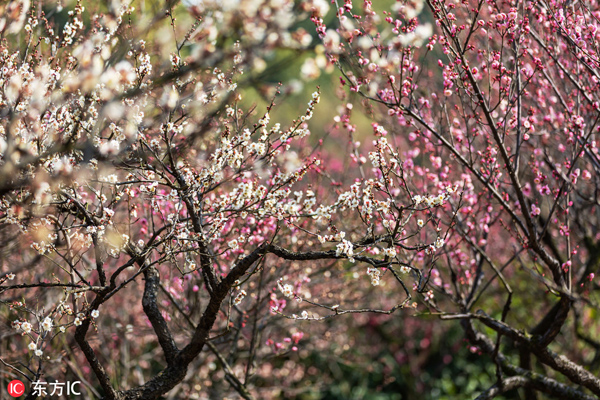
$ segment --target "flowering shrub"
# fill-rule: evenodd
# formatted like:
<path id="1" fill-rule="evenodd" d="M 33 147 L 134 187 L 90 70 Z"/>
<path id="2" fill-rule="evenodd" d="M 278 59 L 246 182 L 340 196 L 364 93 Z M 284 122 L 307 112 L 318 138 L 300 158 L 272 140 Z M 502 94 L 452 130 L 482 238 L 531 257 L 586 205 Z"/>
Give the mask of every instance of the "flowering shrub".
<path id="1" fill-rule="evenodd" d="M 445 320 L 460 320 L 470 351 L 492 357 L 496 382 L 480 395 L 487 399 L 520 387 L 529 399 L 541 392 L 560 398 L 589 398 L 600 393 L 597 357 L 590 363 L 589 351 L 600 349 L 598 321 L 594 319 L 599 264 L 597 123 L 599 119 L 598 5 L 594 2 L 525 2 L 514 4 L 477 1 L 400 1 L 385 9 L 371 2 L 281 1 L 262 0 L 215 1 L 191 0 L 148 5 L 115 1 L 106 6 L 80 1 L 64 4 L 15 0 L 2 7 L 0 55 L 0 144 L 1 304 L 11 355 L 2 361 L 8 373 L 37 382 L 42 376 L 83 378 L 89 398 L 119 399 L 198 398 L 234 391 L 246 399 L 277 396 L 271 376 L 284 377 L 286 386 L 303 380 L 298 365 L 281 365 L 271 360 L 308 348 L 327 351 L 327 343 L 310 336 L 335 319 L 352 324 L 366 315 L 430 314 Z M 278 68 L 276 57 L 289 52 L 305 56 L 299 77 L 309 81 L 324 72 L 337 73 L 335 97 L 316 86 L 294 117 L 274 118 L 289 87 L 284 83 L 262 93 L 268 101 L 259 102 L 253 87 Z M 324 127 L 313 119 L 321 107 L 331 111 Z M 526 303 L 534 291 L 538 301 L 529 309 Z M 436 337 L 421 340 L 423 350 Z"/>

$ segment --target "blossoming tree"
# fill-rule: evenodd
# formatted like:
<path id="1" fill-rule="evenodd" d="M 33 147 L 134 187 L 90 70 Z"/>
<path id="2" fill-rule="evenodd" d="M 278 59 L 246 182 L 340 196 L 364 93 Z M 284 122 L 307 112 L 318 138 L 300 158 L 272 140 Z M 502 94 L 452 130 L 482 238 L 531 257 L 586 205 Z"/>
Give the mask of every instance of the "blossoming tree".
<path id="1" fill-rule="evenodd" d="M 600 113 L 599 7 L 595 1 L 462 1 L 390 2 L 389 8 L 365 2 L 286 1 L 256 0 L 96 4 L 14 1 L 2 6 L 0 57 L 0 134 L 1 314 L 8 353 L 1 357 L 5 374 L 32 382 L 73 377 L 83 381 L 87 396 L 111 399 L 199 398 L 210 394 L 218 373 L 229 389 L 246 399 L 276 396 L 265 387 L 273 369 L 282 368 L 272 358 L 311 344 L 310 330 L 346 315 L 381 314 L 396 318 L 417 313 L 438 316 L 440 325 L 460 322 L 471 351 L 487 355 L 496 368 L 494 385 L 481 391 L 482 400 L 519 388 L 532 400 L 541 392 L 557 398 L 590 399 L 600 395 L 598 372 L 599 326 L 596 318 L 599 262 L 598 193 L 600 165 L 596 140 Z M 285 65 L 278 56 L 307 57 L 300 72 L 308 79 L 333 66 L 338 78 L 335 96 L 316 87 L 295 117 L 274 120 L 288 83 L 253 91 Z M 312 118 L 323 107 L 332 111 L 323 126 Z M 38 395 L 32 384 L 28 399 Z"/>

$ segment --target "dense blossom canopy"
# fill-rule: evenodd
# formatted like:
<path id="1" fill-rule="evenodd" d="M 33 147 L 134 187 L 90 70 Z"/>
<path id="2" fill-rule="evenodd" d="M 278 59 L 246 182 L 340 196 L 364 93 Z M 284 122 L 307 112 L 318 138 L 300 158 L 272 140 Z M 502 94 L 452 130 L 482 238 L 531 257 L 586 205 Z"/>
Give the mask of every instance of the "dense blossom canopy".
<path id="1" fill-rule="evenodd" d="M 347 357 L 376 365 L 370 353 L 386 354 L 418 376 L 425 369 L 418 359 L 455 324 L 462 328 L 464 341 L 456 341 L 489 367 L 489 387 L 476 387 L 481 399 L 522 391 L 526 398 L 590 399 L 600 395 L 600 325 L 597 318 L 600 263 L 600 157 L 598 146 L 600 111 L 600 6 L 596 0 L 485 1 L 465 0 L 388 1 L 260 0 L 133 2 L 44 1 L 13 0 L 0 6 L 0 316 L 3 322 L 2 377 L 26 379 L 29 396 L 35 398 L 32 382 L 75 379 L 85 382 L 85 397 L 113 399 L 199 398 L 236 395 L 246 398 L 300 398 L 305 387 L 331 384 L 337 376 L 314 372 L 320 357 Z M 411 396 L 390 384 L 400 377 L 388 372 L 377 392 Z M 385 338 L 379 343 L 355 328 L 364 326 Z M 450 369 L 450 351 L 442 360 Z"/>

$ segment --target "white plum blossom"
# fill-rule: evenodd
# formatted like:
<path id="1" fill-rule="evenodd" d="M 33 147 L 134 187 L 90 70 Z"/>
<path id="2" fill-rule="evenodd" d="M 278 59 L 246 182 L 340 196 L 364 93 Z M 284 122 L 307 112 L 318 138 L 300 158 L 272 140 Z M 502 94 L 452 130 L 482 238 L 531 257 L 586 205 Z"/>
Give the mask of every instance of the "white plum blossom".
<path id="1" fill-rule="evenodd" d="M 293 297 L 293 286 L 290 284 L 284 284 L 282 293 L 283 291 L 284 296 L 289 298 Z"/>
<path id="2" fill-rule="evenodd" d="M 32 329 L 32 325 L 28 322 L 26 321 L 22 323 L 21 324 L 20 326 L 24 333 L 30 333 Z"/>
<path id="3" fill-rule="evenodd" d="M 379 286 L 380 284 L 380 279 L 381 271 L 378 269 L 373 267 L 369 267 L 367 270 L 367 276 L 368 274 L 371 278 L 371 284 L 374 286 Z"/>
<path id="4" fill-rule="evenodd" d="M 355 262 L 354 256 L 353 245 L 352 243 L 345 239 L 343 239 L 341 243 L 339 243 L 336 247 L 336 256 L 340 257 L 339 256 L 343 255 L 347 256 L 349 261 L 351 262 Z"/>
<path id="5" fill-rule="evenodd" d="M 396 256 L 397 252 L 395 248 L 394 247 L 391 247 L 383 249 L 383 252 L 385 256 L 394 257 Z"/>
<path id="6" fill-rule="evenodd" d="M 241 290 L 236 296 L 233 302 L 234 305 L 239 305 L 247 294 L 245 290 Z"/>
<path id="7" fill-rule="evenodd" d="M 435 247 L 438 249 L 439 249 L 444 246 L 445 240 L 442 238 L 438 238 L 435 243 Z"/>
<path id="8" fill-rule="evenodd" d="M 42 327 L 44 331 L 49 331 L 52 329 L 53 325 L 52 319 L 50 317 L 46 317 L 43 321 L 42 323 Z"/>

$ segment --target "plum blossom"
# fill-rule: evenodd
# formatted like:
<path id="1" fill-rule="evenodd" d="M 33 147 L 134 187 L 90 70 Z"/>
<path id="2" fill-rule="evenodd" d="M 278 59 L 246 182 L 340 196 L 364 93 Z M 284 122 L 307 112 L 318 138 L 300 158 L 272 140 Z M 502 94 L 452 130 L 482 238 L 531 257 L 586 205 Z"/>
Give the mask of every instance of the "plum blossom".
<path id="1" fill-rule="evenodd" d="M 53 325 L 52 319 L 50 317 L 46 317 L 43 321 L 42 323 L 42 327 L 44 331 L 49 331 L 52 329 Z"/>

